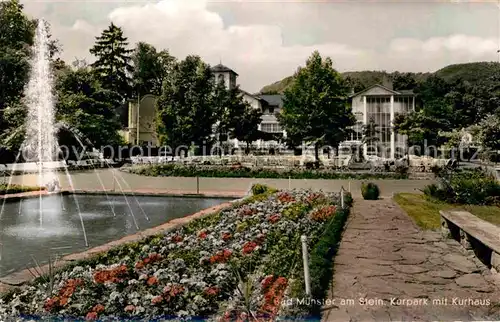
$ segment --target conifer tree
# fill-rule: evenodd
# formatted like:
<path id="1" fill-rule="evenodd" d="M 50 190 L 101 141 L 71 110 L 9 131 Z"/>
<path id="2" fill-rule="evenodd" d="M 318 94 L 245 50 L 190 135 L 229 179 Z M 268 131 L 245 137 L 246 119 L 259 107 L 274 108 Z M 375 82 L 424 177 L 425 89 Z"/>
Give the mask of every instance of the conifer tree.
<path id="1" fill-rule="evenodd" d="M 90 49 L 90 53 L 94 55 L 97 59 L 92 65 L 97 76 L 105 89 L 111 90 L 121 95 L 123 99 L 132 97 L 131 81 L 130 76 L 133 71 L 131 63 L 131 54 L 133 50 L 126 49 L 128 45 L 127 38 L 124 36 L 121 28 L 111 23 L 109 27 L 103 31 L 101 35 L 97 37 L 95 45 Z"/>

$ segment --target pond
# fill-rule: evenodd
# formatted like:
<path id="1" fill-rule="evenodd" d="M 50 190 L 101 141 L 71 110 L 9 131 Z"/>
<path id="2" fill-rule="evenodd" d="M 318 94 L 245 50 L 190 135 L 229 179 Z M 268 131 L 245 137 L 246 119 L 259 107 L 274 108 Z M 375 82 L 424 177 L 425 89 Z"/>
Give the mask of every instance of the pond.
<path id="1" fill-rule="evenodd" d="M 40 204 L 39 198 L 30 198 L 17 202 L 8 202 L 4 204 L 3 214 L 0 220 L 0 278 L 15 271 L 36 266 L 35 260 L 40 264 L 47 263 L 48 259 L 86 250 L 82 224 L 83 220 L 89 247 L 95 247 L 137 232 L 138 228 L 142 230 L 160 225 L 173 219 L 186 216 L 207 208 L 226 202 L 231 199 L 221 198 L 167 197 L 163 196 L 116 196 L 94 195 L 52 195 L 43 197 Z"/>

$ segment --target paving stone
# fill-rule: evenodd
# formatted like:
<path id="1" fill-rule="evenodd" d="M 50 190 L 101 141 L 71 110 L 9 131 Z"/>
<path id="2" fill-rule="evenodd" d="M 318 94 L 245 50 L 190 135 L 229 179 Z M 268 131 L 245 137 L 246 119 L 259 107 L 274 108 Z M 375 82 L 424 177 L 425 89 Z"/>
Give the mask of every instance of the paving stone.
<path id="1" fill-rule="evenodd" d="M 419 266 L 413 265 L 393 265 L 392 267 L 396 270 L 403 273 L 412 274 L 422 273 L 428 271 L 428 269 Z"/>
<path id="2" fill-rule="evenodd" d="M 458 254 L 448 254 L 443 257 L 443 259 L 449 267 L 464 273 L 473 273 L 479 271 L 478 267 L 472 262 L 462 255 Z"/>
<path id="3" fill-rule="evenodd" d="M 423 274 L 419 274 L 413 275 L 414 282 L 419 282 L 423 284 L 434 285 L 444 285 L 449 283 L 450 281 L 449 279 L 445 279 L 445 278 L 431 276 L 425 273 Z"/>
<path id="4" fill-rule="evenodd" d="M 399 253 L 403 258 L 401 262 L 400 261 L 401 264 L 410 265 L 416 265 L 424 263 L 427 259 L 428 257 L 428 253 L 418 252 L 413 251 L 406 248 L 402 248 Z"/>
<path id="5" fill-rule="evenodd" d="M 434 271 L 427 272 L 429 273 L 427 274 L 433 277 L 437 277 L 447 279 L 455 278 L 457 274 L 454 270 L 448 269 L 445 268 L 445 269 Z"/>
<path id="6" fill-rule="evenodd" d="M 433 245 L 439 248 L 441 248 L 447 250 L 449 249 L 449 245 L 441 241 L 437 242 L 433 242 Z"/>
<path id="7" fill-rule="evenodd" d="M 487 292 L 491 291 L 491 287 L 490 286 L 485 280 L 481 274 L 474 273 L 472 274 L 466 274 L 462 276 L 455 279 L 456 284 L 462 287 L 469 288 L 473 288 L 477 290 L 479 290 L 483 292 Z"/>

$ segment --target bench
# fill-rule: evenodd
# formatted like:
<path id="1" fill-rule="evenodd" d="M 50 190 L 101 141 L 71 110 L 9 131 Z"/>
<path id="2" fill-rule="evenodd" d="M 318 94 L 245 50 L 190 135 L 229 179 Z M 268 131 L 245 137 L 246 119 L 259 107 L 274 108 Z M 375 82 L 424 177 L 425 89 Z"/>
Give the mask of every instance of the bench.
<path id="1" fill-rule="evenodd" d="M 466 211 L 455 210 L 449 211 L 444 211 L 440 211 L 441 219 L 441 227 L 443 236 L 448 238 L 451 237 L 459 240 L 462 246 L 467 250 L 473 250 L 478 242 L 488 249 L 489 264 L 498 272 L 500 272 L 500 227 L 483 220 Z"/>

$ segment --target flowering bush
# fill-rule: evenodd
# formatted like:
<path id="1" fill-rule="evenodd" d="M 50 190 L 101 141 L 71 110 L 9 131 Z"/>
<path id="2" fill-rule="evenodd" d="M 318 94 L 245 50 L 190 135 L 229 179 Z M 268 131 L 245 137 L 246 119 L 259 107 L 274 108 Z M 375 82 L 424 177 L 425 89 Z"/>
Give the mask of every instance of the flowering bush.
<path id="1" fill-rule="evenodd" d="M 336 210 L 336 208 L 333 204 L 329 206 L 325 206 L 320 208 L 313 211 L 310 216 L 312 220 L 321 222 L 325 222 L 331 218 L 334 214 Z"/>
<path id="2" fill-rule="evenodd" d="M 55 286 L 50 294 L 42 282 L 25 285 L 0 301 L 0 320 L 21 314 L 44 316 L 69 316 L 86 318 L 90 320 L 106 317 L 154 319 L 165 315 L 180 317 L 198 316 L 224 320 L 247 319 L 250 314 L 266 319 L 279 315 L 281 300 L 290 284 L 289 279 L 301 272 L 300 235 L 305 234 L 314 242 L 322 233 L 325 221 L 335 215 L 339 195 L 329 194 L 316 194 L 306 190 L 295 190 L 286 192 L 274 192 L 254 197 L 222 211 L 193 221 L 186 225 L 161 235 L 151 237 L 139 242 L 119 247 L 91 261 L 82 261 L 73 267 L 62 270 L 53 276 Z"/>

